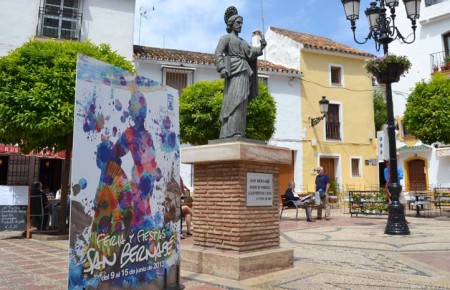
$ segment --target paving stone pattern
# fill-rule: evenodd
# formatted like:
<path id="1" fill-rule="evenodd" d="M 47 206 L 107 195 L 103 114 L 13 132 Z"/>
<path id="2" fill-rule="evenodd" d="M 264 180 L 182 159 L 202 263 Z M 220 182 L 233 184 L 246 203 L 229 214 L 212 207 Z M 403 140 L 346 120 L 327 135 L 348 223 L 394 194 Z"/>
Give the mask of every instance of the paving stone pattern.
<path id="1" fill-rule="evenodd" d="M 282 213 L 280 242 L 282 247 L 293 248 L 295 257 L 294 268 L 240 281 L 231 280 L 208 275 L 181 271 L 181 284 L 187 289 L 211 290 L 216 289 L 372 289 L 450 289 L 450 211 L 446 216 L 426 218 L 407 217 L 411 235 L 401 236 L 385 235 L 386 217 L 352 217 L 348 214 L 341 213 L 338 209 L 332 209 L 331 221 L 321 220 L 309 224 L 302 218 L 295 220 L 295 212 Z M 67 289 L 68 241 L 39 241 L 35 239 L 27 240 L 20 237 L 21 233 L 13 232 L 0 232 L 0 289 Z M 192 237 L 182 240 L 182 246 L 192 244 Z"/>

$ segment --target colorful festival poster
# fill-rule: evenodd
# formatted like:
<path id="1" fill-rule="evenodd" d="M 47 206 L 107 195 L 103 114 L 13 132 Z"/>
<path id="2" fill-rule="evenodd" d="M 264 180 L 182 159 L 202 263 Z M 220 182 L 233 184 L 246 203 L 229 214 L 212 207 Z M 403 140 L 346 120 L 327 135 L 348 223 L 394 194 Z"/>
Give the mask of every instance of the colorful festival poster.
<path id="1" fill-rule="evenodd" d="M 179 279 L 180 245 L 179 134 L 178 95 L 176 90 L 161 84 L 83 55 L 79 55 L 77 65 L 73 152 L 71 177 L 69 289 L 159 289 L 176 286 Z"/>

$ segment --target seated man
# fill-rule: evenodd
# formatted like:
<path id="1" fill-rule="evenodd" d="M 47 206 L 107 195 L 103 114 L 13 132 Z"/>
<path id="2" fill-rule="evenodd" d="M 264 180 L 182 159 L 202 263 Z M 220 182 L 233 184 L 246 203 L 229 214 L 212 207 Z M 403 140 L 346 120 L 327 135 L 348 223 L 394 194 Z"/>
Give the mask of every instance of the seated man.
<path id="1" fill-rule="evenodd" d="M 293 181 L 289 181 L 287 190 L 285 192 L 285 199 L 291 201 L 299 207 L 304 208 L 306 213 L 307 221 L 308 222 L 313 222 L 316 221 L 312 219 L 311 214 L 311 208 L 308 202 L 304 201 L 301 200 L 301 199 L 295 191 L 294 189 L 295 187 L 295 182 Z"/>

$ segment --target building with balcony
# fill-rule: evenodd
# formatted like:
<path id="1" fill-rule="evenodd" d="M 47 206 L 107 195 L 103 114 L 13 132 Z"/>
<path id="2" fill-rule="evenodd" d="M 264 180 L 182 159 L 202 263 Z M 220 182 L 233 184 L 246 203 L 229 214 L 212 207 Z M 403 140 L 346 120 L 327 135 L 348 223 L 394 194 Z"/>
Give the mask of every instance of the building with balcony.
<path id="1" fill-rule="evenodd" d="M 397 149 L 400 154 L 399 165 L 404 168 L 405 186 L 405 191 L 427 188 L 442 185 L 450 186 L 450 177 L 447 172 L 450 167 L 450 144 L 424 144 L 414 136 L 408 133 L 404 127 L 402 122 L 408 96 L 417 82 L 430 79 L 431 75 L 439 71 L 450 77 L 450 66 L 446 66 L 446 59 L 450 59 L 450 0 L 425 0 L 421 2 L 420 13 L 416 31 L 416 40 L 411 44 L 406 44 L 396 41 L 391 43 L 389 49 L 392 54 L 406 55 L 411 61 L 413 66 L 408 74 L 401 78 L 399 82 L 392 84 L 394 111 L 398 124 Z M 410 21 L 405 17 L 398 17 L 396 23 L 404 36 L 411 32 Z M 400 4 L 397 15 L 405 13 L 404 6 Z M 412 40 L 412 33 L 407 38 L 408 42 Z"/>

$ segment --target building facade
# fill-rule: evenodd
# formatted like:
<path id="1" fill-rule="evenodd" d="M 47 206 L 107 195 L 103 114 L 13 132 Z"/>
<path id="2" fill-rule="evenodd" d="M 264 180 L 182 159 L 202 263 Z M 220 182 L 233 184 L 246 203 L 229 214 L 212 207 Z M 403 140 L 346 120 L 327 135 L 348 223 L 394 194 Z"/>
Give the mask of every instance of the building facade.
<path id="1" fill-rule="evenodd" d="M 268 45 L 259 60 L 258 75 L 266 84 L 276 103 L 276 113 L 275 133 L 267 144 L 292 149 L 292 164 L 281 167 L 279 178 L 283 193 L 288 180 L 295 180 L 299 191 L 314 191 L 315 169 L 318 165 L 324 166 L 337 185 L 337 191 L 347 184 L 361 186 L 378 186 L 378 168 L 372 97 L 373 93 L 372 79 L 362 68 L 365 59 L 372 55 L 320 37 L 307 35 L 317 41 L 332 43 L 335 51 L 328 51 L 328 48 L 315 48 L 296 39 L 295 35 L 304 35 L 293 32 L 287 36 L 283 35 L 284 30 L 270 27 L 265 35 Z M 135 64 L 139 73 L 181 90 L 188 85 L 201 80 L 216 80 L 221 76 L 216 72 L 213 54 L 148 47 L 134 46 Z M 327 117 L 316 126 L 311 126 L 311 118 L 320 116 L 319 101 L 325 95 L 330 101 L 330 109 Z M 186 184 L 192 186 L 192 171 L 189 165 L 183 165 L 181 174 Z M 256 31 L 254 38 L 259 37 Z"/>
<path id="2" fill-rule="evenodd" d="M 440 186 L 450 186 L 450 177 L 448 173 L 450 169 L 450 144 L 435 143 L 431 144 L 424 144 L 406 131 L 402 122 L 408 96 L 415 87 L 415 83 L 422 80 L 429 81 L 433 73 L 440 72 L 450 78 L 450 65 L 446 66 L 446 56 L 450 61 L 450 0 L 426 0 L 421 2 L 420 13 L 416 31 L 416 40 L 411 44 L 405 44 L 399 41 L 392 42 L 389 47 L 390 53 L 407 56 L 413 65 L 409 73 L 402 77 L 399 82 L 392 84 L 394 111 L 399 127 L 397 138 L 397 149 L 400 154 L 399 164 L 404 168 L 405 186 L 406 191 L 429 189 Z M 404 5 L 399 5 L 396 22 L 403 35 L 408 35 L 407 40 L 412 41 L 412 32 L 410 20 L 405 17 Z"/>
<path id="3" fill-rule="evenodd" d="M 112 49 L 132 61 L 135 4 L 135 0 L 3 0 L 0 15 L 0 26 L 3 30 L 0 34 L 0 57 L 9 54 L 7 53 L 33 38 L 44 40 L 58 40 L 91 41 L 96 44 L 109 43 Z M 0 144 L 0 185 L 28 185 L 37 180 L 41 181 L 45 187 L 49 187 L 52 192 L 56 192 L 61 187 L 61 176 L 64 155 L 45 155 L 39 154 L 23 155 L 17 146 Z"/>
<path id="4" fill-rule="evenodd" d="M 0 56 L 6 55 L 9 51 L 18 47 L 31 38 L 85 41 L 89 40 L 96 44 L 107 43 L 116 51 L 132 61 L 134 26 L 135 0 L 3 0 L 0 15 L 0 25 L 3 29 L 0 35 Z"/>
<path id="5" fill-rule="evenodd" d="M 135 66 L 140 74 L 175 88 L 180 91 L 188 85 L 204 80 L 211 81 L 220 79 L 220 75 L 216 71 L 214 55 L 212 54 L 188 51 L 139 46 L 135 45 L 134 48 Z M 296 152 L 301 152 L 301 144 L 302 132 L 300 128 L 296 126 L 288 126 L 287 124 L 295 124 L 300 122 L 301 115 L 300 108 L 300 83 L 299 79 L 300 75 L 298 70 L 289 68 L 260 59 L 258 62 L 258 73 L 259 79 L 267 85 L 270 93 L 274 97 L 276 104 L 276 115 L 275 132 L 268 144 L 286 147 Z M 181 169 L 181 175 L 186 185 L 192 187 L 193 173 L 191 165 L 182 164 Z M 292 166 L 283 167 L 283 172 L 290 172 L 293 177 Z M 293 159 L 297 161 L 300 155 L 294 154 Z M 287 183 L 284 179 L 281 184 L 284 191 L 284 181 Z M 298 174 L 302 174 L 299 169 Z M 186 144 L 181 146 L 190 146 Z"/>
<path id="6" fill-rule="evenodd" d="M 337 191 L 350 187 L 366 188 L 378 186 L 378 167 L 374 120 L 372 77 L 363 70 L 364 59 L 374 57 L 370 54 L 336 42 L 331 39 L 313 35 L 290 31 L 274 27 L 270 27 L 265 35 L 268 43 L 266 50 L 266 59 L 301 71 L 301 86 L 300 103 L 301 121 L 290 126 L 299 128 L 303 135 L 301 141 L 301 155 L 300 164 L 295 167 L 301 168 L 302 174 L 295 177 L 297 184 L 302 184 L 309 191 L 315 190 L 314 185 L 317 166 L 321 165 L 330 176 Z M 319 107 L 319 102 L 324 95 L 329 102 L 328 114 L 319 124 L 312 124 L 312 119 L 322 116 Z"/>

